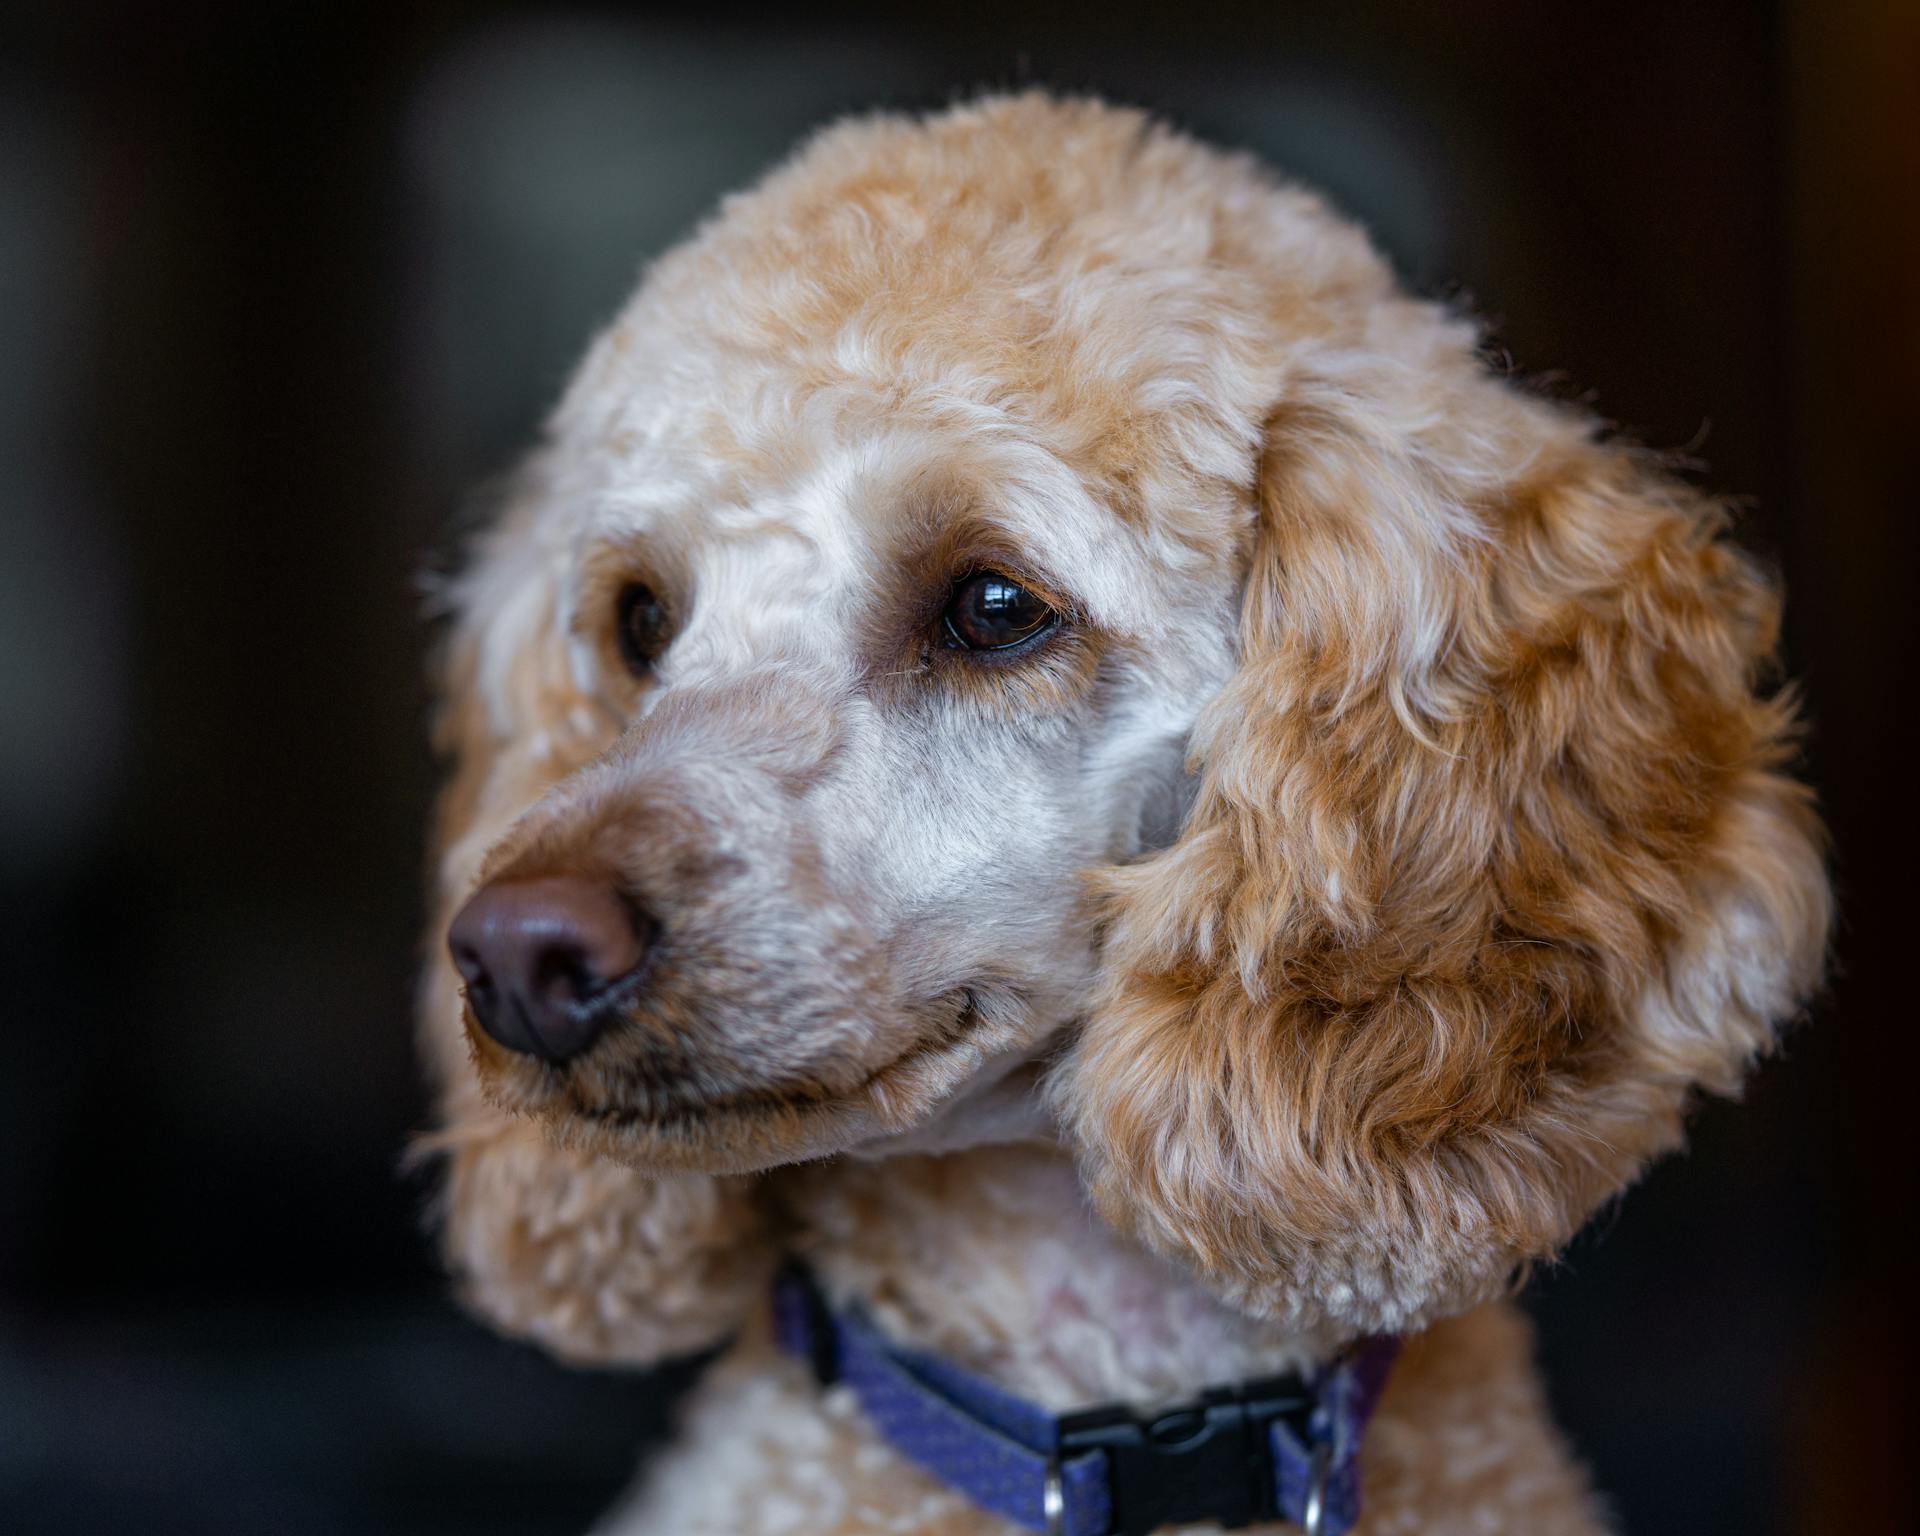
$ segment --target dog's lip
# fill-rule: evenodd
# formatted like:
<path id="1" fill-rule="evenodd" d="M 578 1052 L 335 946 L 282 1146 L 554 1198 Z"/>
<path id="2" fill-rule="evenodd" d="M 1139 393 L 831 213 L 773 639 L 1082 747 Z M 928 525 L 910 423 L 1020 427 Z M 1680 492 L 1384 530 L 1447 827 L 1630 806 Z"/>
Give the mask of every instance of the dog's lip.
<path id="1" fill-rule="evenodd" d="M 972 1076 L 963 1073 L 926 1098 L 911 1093 L 911 1105 L 875 1102 L 912 1070 L 975 1050 L 982 1018 L 973 993 L 967 990 L 954 1017 L 930 1035 L 920 1038 L 847 1089 L 824 1090 L 810 1083 L 773 1084 L 651 1107 L 556 1105 L 543 1117 L 563 1142 L 577 1142 L 616 1158 L 661 1169 L 736 1175 L 832 1155 L 875 1137 L 898 1133 L 926 1117 Z M 780 1126 L 773 1145 L 755 1150 L 733 1146 L 742 1136 L 762 1141 L 769 1126 Z"/>
<path id="2" fill-rule="evenodd" d="M 775 1081 L 747 1089 L 673 1099 L 657 1109 L 646 1110 L 623 1106 L 566 1106 L 569 1113 L 614 1124 L 645 1125 L 692 1120 L 711 1114 L 739 1113 L 756 1109 L 805 1111 L 859 1098 L 890 1074 L 948 1047 L 963 1044 L 979 1014 L 971 992 L 964 994 L 953 1018 L 932 1034 L 917 1040 L 846 1088 L 832 1090 L 804 1080 Z"/>

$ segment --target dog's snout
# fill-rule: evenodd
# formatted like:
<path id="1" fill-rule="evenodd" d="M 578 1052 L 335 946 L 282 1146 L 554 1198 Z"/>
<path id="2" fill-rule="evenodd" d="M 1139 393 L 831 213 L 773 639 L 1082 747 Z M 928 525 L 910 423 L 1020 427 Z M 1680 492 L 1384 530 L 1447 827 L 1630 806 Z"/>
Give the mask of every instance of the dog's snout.
<path id="1" fill-rule="evenodd" d="M 557 1063 L 582 1053 L 597 1039 L 614 1012 L 612 1002 L 645 963 L 653 928 L 610 884 L 582 876 L 556 875 L 538 878 L 491 881 L 474 894 L 457 913 L 447 935 L 453 961 L 466 983 L 469 1006 L 485 1033 L 507 1048 Z"/>

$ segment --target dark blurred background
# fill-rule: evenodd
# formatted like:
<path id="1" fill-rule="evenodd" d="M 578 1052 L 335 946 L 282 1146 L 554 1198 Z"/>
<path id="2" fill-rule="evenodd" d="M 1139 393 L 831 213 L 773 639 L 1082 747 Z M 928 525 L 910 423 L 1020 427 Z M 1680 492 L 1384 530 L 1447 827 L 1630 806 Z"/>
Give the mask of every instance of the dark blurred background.
<path id="1" fill-rule="evenodd" d="M 1513 361 L 1653 444 L 1697 454 L 1706 485 L 1750 499 L 1744 536 L 1787 574 L 1790 666 L 1811 701 L 1809 764 L 1835 833 L 1845 915 L 1831 992 L 1741 1104 L 1707 1108 L 1690 1158 L 1666 1165 L 1532 1290 L 1557 1410 L 1631 1532 L 1889 1531 L 1913 1506 L 1906 1271 L 1915 826 L 1912 749 L 1920 244 L 1920 6 L 1840 0 L 1563 5 L 1536 0 L 1062 6 L 634 7 L 19 4 L 0 23 L 0 1011 L 0 1528 L 10 1532 L 576 1532 L 629 1474 L 675 1383 L 566 1372 L 463 1321 L 447 1303 L 419 1222 L 429 1188 L 397 1171 L 406 1137 L 426 1121 L 408 1020 L 428 794 L 418 573 L 439 558 L 461 502 L 526 444 L 585 339 L 625 296 L 640 265 L 810 128 L 850 108 L 933 106 L 981 86 L 1045 83 L 1133 100 L 1320 183 L 1369 224 L 1414 286 L 1478 310 Z"/>

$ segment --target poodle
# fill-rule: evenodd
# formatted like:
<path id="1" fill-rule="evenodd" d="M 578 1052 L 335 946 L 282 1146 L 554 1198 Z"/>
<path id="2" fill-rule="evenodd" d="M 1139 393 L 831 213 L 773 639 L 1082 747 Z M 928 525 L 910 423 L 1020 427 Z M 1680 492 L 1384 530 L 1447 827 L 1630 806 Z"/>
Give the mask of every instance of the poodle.
<path id="1" fill-rule="evenodd" d="M 1126 109 L 1030 94 L 832 126 L 659 261 L 587 358 L 446 601 L 435 953 L 423 986 L 423 1042 L 440 1094 L 444 1252 L 468 1307 L 567 1360 L 633 1368 L 731 1341 L 606 1531 L 654 1536 L 1302 1529 L 1312 1533 L 1595 1532 L 1607 1518 L 1547 1414 L 1513 1285 L 1679 1139 L 1696 1093 L 1730 1094 L 1818 979 L 1830 910 L 1820 826 L 1792 766 L 1795 704 L 1769 682 L 1779 609 L 1771 584 L 1724 535 L 1725 507 L 1486 363 L 1471 322 L 1403 291 L 1364 235 L 1312 193 Z"/>

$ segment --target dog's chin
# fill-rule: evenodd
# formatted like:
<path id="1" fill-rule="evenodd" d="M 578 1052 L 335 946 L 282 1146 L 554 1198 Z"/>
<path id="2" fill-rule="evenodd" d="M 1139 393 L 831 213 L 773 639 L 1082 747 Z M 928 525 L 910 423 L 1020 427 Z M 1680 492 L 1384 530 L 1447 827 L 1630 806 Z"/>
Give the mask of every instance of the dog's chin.
<path id="1" fill-rule="evenodd" d="M 868 1155 L 954 1147 L 953 1120 L 985 1091 L 999 1104 L 1017 1077 L 1027 1105 L 1016 1118 L 997 1106 L 989 1117 L 997 1127 L 1018 1118 L 1037 1124 L 1037 1098 L 1022 1071 L 1035 1049 L 1004 1024 L 990 1024 L 968 1009 L 954 1024 L 916 1042 L 845 1090 L 781 1081 L 731 1086 L 725 1093 L 652 1096 L 644 1104 L 584 1103 L 566 1087 L 565 1073 L 511 1057 L 477 1040 L 475 1054 L 483 1095 L 499 1109 L 538 1120 L 557 1144 L 654 1173 L 749 1174 L 853 1151 Z M 1022 1139 L 993 1133 L 973 1140 Z"/>

